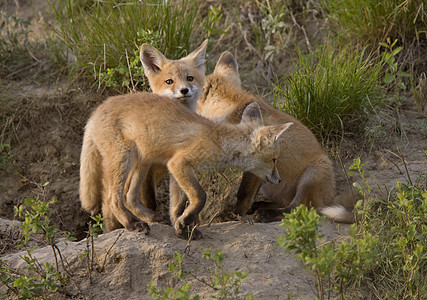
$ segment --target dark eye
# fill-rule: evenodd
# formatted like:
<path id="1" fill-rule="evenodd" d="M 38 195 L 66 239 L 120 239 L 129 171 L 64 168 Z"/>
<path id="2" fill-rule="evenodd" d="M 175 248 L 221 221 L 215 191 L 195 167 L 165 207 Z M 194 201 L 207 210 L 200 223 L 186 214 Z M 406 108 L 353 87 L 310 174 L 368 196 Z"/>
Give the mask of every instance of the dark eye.
<path id="1" fill-rule="evenodd" d="M 187 80 L 190 82 L 192 82 L 194 79 L 194 77 L 192 76 L 187 76 Z"/>
<path id="2" fill-rule="evenodd" d="M 169 79 L 164 82 L 167 82 L 165 83 L 169 85 L 173 84 L 174 81 L 171 79 Z"/>
<path id="3" fill-rule="evenodd" d="M 277 160 L 278 159 L 273 159 L 273 164 L 276 164 Z"/>

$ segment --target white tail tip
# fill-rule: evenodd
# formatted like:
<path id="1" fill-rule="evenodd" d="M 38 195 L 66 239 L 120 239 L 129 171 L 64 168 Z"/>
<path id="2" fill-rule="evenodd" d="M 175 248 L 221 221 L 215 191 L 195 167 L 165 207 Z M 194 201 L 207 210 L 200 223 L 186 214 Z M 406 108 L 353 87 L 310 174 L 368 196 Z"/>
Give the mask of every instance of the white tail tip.
<path id="1" fill-rule="evenodd" d="M 335 205 L 337 206 L 331 206 L 325 207 L 320 209 L 320 213 L 330 219 L 336 222 L 345 223 L 353 223 L 356 221 L 355 216 L 355 214 L 350 210 L 343 206 Z"/>

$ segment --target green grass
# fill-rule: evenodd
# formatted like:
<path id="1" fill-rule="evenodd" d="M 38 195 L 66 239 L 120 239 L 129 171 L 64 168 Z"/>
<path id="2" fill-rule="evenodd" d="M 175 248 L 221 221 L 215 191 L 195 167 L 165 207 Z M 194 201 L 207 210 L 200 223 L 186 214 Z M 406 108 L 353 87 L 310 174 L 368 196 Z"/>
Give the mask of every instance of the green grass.
<path id="1" fill-rule="evenodd" d="M 27 50 L 29 44 L 28 35 L 30 31 L 29 27 L 30 23 L 21 18 L 13 16 L 6 16 L 5 12 L 0 11 L 0 76 L 5 77 L 9 77 L 13 76 L 13 73 L 27 66 L 32 63 L 32 59 Z"/>
<path id="2" fill-rule="evenodd" d="M 347 134 L 354 134 L 360 132 L 364 129 L 363 123 L 380 100 L 380 88 L 378 84 L 382 64 L 364 55 L 364 51 L 341 49 L 326 46 L 306 55 L 299 53 L 299 58 L 295 65 L 295 72 L 290 76 L 283 79 L 277 79 L 273 84 L 273 106 L 296 117 L 311 129 L 324 143 L 335 142 Z"/>
<path id="3" fill-rule="evenodd" d="M 190 37 L 196 32 L 198 25 L 194 22 L 199 4 L 196 0 L 170 1 L 165 6 L 164 1 L 145 1 L 141 2 L 131 1 L 118 2 L 110 0 L 104 1 L 91 1 L 77 2 L 68 0 L 51 6 L 56 17 L 57 24 L 56 31 L 58 36 L 67 47 L 72 57 L 75 57 L 74 70 L 92 76 L 93 82 L 99 86 L 109 86 L 124 87 L 135 89 L 147 89 L 147 83 L 142 80 L 142 68 L 139 62 L 139 48 L 142 43 L 149 43 L 156 47 L 168 58 L 174 59 L 187 55 L 193 47 Z"/>
<path id="4" fill-rule="evenodd" d="M 322 0 L 321 2 L 324 12 L 332 30 L 347 43 L 349 41 L 356 42 L 355 39 L 365 44 L 367 42 L 377 47 L 379 42 L 385 41 L 387 37 L 392 40 L 397 39 L 402 43 L 406 45 L 411 43 L 415 40 L 426 39 L 427 29 L 427 15 L 426 4 L 424 0 L 410 0 L 408 1 L 396 0 L 330 0 L 326 1 Z"/>

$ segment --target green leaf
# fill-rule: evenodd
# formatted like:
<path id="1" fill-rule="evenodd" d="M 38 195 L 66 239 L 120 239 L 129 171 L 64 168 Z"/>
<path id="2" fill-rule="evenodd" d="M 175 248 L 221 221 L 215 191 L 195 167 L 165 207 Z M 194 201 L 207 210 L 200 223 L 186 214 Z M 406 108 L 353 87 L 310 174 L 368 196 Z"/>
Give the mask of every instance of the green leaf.
<path id="1" fill-rule="evenodd" d="M 391 55 L 394 56 L 395 56 L 404 48 L 401 46 L 399 47 L 398 47 L 392 51 Z"/>
<path id="2" fill-rule="evenodd" d="M 411 75 L 410 74 L 403 71 L 399 71 L 397 74 L 397 76 L 404 77 L 410 77 Z"/>
<path id="3" fill-rule="evenodd" d="M 401 80 L 398 84 L 398 87 L 403 90 L 406 90 L 406 86 Z"/>
<path id="4" fill-rule="evenodd" d="M 394 75 L 390 73 L 386 73 L 383 80 L 384 82 L 384 83 L 388 84 L 392 82 L 393 80 L 394 82 L 395 77 Z"/>

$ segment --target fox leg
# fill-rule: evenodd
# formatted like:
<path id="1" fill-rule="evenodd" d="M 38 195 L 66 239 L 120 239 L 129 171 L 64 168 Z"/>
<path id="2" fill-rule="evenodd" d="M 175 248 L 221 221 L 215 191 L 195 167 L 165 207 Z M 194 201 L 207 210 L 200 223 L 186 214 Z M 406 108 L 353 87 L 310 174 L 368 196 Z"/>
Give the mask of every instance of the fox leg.
<path id="1" fill-rule="evenodd" d="M 123 192 L 124 202 L 127 209 L 129 209 L 132 214 L 139 219 L 148 222 L 157 222 L 166 224 L 170 224 L 168 218 L 143 205 L 142 203 L 149 203 L 153 200 L 155 205 L 155 198 L 151 199 L 151 189 L 142 189 L 141 186 L 146 180 L 148 173 L 152 172 L 149 177 L 153 174 L 152 166 L 150 164 L 144 163 L 137 159 L 135 159 L 132 164 L 131 170 L 125 184 Z M 150 180 L 154 179 L 152 176 Z M 155 195 L 155 189 L 153 192 Z"/>
<path id="2" fill-rule="evenodd" d="M 335 178 L 332 166 L 329 161 L 322 160 L 308 166 L 301 175 L 298 180 L 297 185 L 296 193 L 293 199 L 286 209 L 291 210 L 302 204 L 306 205 L 308 208 L 313 207 L 317 209 L 332 204 L 334 200 L 336 191 L 335 190 Z"/>
<path id="3" fill-rule="evenodd" d="M 114 231 L 112 230 L 118 229 L 123 227 L 123 226 L 116 218 L 113 214 L 111 210 L 111 207 L 109 203 L 104 203 L 106 204 L 102 205 L 102 215 L 104 219 L 105 217 L 104 223 L 106 227 L 107 232 Z"/>
<path id="4" fill-rule="evenodd" d="M 170 196 L 170 216 L 172 224 L 175 224 L 177 220 L 183 213 L 185 209 L 186 203 L 186 195 L 182 190 L 173 176 L 171 174 L 169 182 Z"/>
<path id="5" fill-rule="evenodd" d="M 103 163 L 104 175 L 106 190 L 103 196 L 103 211 L 105 211 L 110 219 L 106 223 L 107 231 L 111 231 L 118 227 L 117 222 L 119 223 L 129 231 L 133 231 L 142 232 L 148 235 L 150 228 L 146 222 L 137 220 L 133 214 L 125 207 L 123 196 L 126 175 L 131 157 L 129 151 L 125 151 L 121 150 L 115 151 L 116 155 L 113 157 L 104 157 Z"/>
<path id="6" fill-rule="evenodd" d="M 194 169 L 183 161 L 178 159 L 171 159 L 168 163 L 168 169 L 176 181 L 179 186 L 187 196 L 189 200 L 189 204 L 187 208 L 185 208 L 181 216 L 177 218 L 176 222 L 173 225 L 178 236 L 187 240 L 190 236 L 194 239 L 200 239 L 202 236 L 201 232 L 194 228 L 191 230 L 190 228 L 204 206 L 206 201 L 206 194 L 200 185 L 195 174 Z"/>
<path id="7" fill-rule="evenodd" d="M 140 198 L 142 204 L 146 207 L 154 211 L 155 211 L 157 207 L 156 198 L 156 188 L 157 184 L 162 177 L 167 173 L 167 168 L 163 166 L 159 165 L 152 165 L 147 173 L 147 174 L 141 185 Z"/>
<path id="8" fill-rule="evenodd" d="M 263 222 L 265 223 L 283 220 L 283 214 L 290 213 L 293 209 L 302 204 L 306 205 L 308 208 L 316 206 L 321 199 L 325 197 L 322 184 L 322 173 L 317 166 L 312 164 L 308 166 L 300 176 L 296 184 L 296 192 L 290 204 L 286 207 L 281 206 L 281 203 L 277 202 L 273 202 L 269 205 L 259 207 L 254 213 L 253 218 L 255 222 Z M 333 194 L 330 198 L 333 199 Z"/>
<path id="9" fill-rule="evenodd" d="M 250 208 L 253 203 L 255 196 L 262 184 L 262 181 L 256 176 L 248 172 L 244 172 L 241 183 L 239 189 L 237 193 L 237 202 L 233 212 L 241 216 L 246 215 Z"/>

